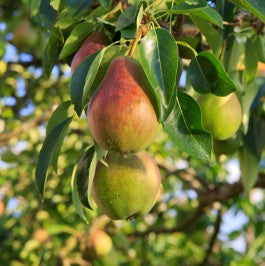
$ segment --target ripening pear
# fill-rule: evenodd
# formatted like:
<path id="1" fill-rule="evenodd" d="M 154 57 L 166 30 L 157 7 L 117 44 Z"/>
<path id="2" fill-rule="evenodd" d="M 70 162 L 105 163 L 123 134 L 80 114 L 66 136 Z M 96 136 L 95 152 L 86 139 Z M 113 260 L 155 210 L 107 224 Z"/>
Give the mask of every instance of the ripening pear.
<path id="1" fill-rule="evenodd" d="M 97 205 L 105 215 L 114 220 L 123 219 L 130 219 L 145 215 L 149 212 L 154 205 L 160 192 L 161 178 L 159 170 L 155 162 L 146 152 L 132 153 L 126 155 L 118 153 L 109 152 L 106 158 L 106 162 L 108 166 L 99 162 L 97 166 L 92 188 L 92 195 Z"/>
<path id="2" fill-rule="evenodd" d="M 21 48 L 31 48 L 35 46 L 38 40 L 38 34 L 34 28 L 32 26 L 29 20 L 23 19 L 20 23 L 16 28 L 13 34 L 13 40 L 12 40 L 15 45 Z"/>
<path id="3" fill-rule="evenodd" d="M 88 254 L 90 257 L 95 258 L 100 258 L 106 256 L 111 252 L 112 246 L 112 240 L 109 235 L 104 232 L 104 231 L 100 229 L 96 229 L 91 232 L 87 240 Z"/>
<path id="4" fill-rule="evenodd" d="M 207 94 L 202 96 L 199 100 L 199 104 L 201 109 L 202 115 L 202 124 L 205 129 L 211 133 L 213 138 L 217 140 L 225 140 L 231 137 L 236 133 L 240 126 L 242 119 L 242 109 L 238 99 L 235 93 L 232 93 L 226 96 L 222 97 L 211 94 Z"/>
<path id="5" fill-rule="evenodd" d="M 100 50 L 106 46 L 107 44 L 107 36 L 102 32 L 94 32 L 86 38 L 86 39 L 74 56 L 71 63 L 71 71 L 74 72 L 77 66 L 88 56 Z"/>
<path id="6" fill-rule="evenodd" d="M 134 152 L 138 152 L 148 147 L 152 142 L 156 136 L 159 125 L 155 111 L 150 100 L 147 95 L 145 90 L 146 82 L 144 73 L 140 64 L 135 60 L 127 56 L 119 56 L 112 61 L 108 69 L 104 78 L 92 99 L 88 108 L 88 125 L 91 133 L 96 142 L 104 148 L 108 150 L 117 151 L 123 153 Z"/>

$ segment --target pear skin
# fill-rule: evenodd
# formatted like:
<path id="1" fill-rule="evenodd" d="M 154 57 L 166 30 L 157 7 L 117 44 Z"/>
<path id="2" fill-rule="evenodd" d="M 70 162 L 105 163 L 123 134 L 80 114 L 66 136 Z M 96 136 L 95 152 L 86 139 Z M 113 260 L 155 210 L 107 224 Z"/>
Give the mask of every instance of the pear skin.
<path id="1" fill-rule="evenodd" d="M 89 106 L 87 115 L 88 119 L 88 125 L 91 133 L 96 142 L 104 148 L 108 150 L 124 153 L 133 152 L 138 152 L 148 147 L 154 139 L 158 131 L 159 125 L 155 111 L 150 100 L 145 91 L 145 77 L 141 65 L 135 60 L 126 56 L 118 56 L 111 63 L 104 78 L 92 99 Z"/>
<path id="2" fill-rule="evenodd" d="M 242 121 L 242 109 L 238 99 L 235 93 L 232 93 L 226 96 L 222 97 L 211 94 L 207 94 L 202 96 L 199 100 L 199 104 L 201 109 L 202 115 L 202 124 L 204 128 L 211 133 L 213 138 L 217 140 L 225 140 L 231 137 L 236 133 L 239 128 Z"/>
<path id="3" fill-rule="evenodd" d="M 105 215 L 114 220 L 123 219 L 132 219 L 147 214 L 155 204 L 160 188 L 161 182 L 161 178 L 159 170 L 154 160 L 145 152 L 124 155 L 119 153 L 109 152 L 106 158 L 106 162 L 108 166 L 99 162 L 97 166 L 95 175 L 92 186 L 92 195 L 97 205 Z"/>

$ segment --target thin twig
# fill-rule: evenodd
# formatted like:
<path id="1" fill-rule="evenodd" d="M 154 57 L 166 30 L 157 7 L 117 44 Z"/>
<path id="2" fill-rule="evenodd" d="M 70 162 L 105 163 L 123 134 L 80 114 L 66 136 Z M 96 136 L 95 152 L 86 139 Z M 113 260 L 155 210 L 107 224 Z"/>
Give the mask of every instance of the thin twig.
<path id="1" fill-rule="evenodd" d="M 207 265 L 210 255 L 212 252 L 214 244 L 217 238 L 218 232 L 219 234 L 221 224 L 222 216 L 222 212 L 221 207 L 218 211 L 217 217 L 214 226 L 214 231 L 210 239 L 208 247 L 206 251 L 205 256 L 202 263 L 199 265 L 203 266 Z"/>
<path id="2" fill-rule="evenodd" d="M 142 35 L 142 26 L 139 26 L 139 27 L 134 40 L 132 44 L 131 48 L 128 54 L 131 58 L 134 53 L 137 46 L 138 42 L 140 39 Z"/>

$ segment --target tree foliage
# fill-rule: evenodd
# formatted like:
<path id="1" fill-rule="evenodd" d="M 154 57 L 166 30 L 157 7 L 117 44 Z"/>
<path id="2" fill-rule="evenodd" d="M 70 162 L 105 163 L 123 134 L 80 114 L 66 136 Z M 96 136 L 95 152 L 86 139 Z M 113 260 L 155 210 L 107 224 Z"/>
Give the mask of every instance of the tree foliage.
<path id="1" fill-rule="evenodd" d="M 265 168 L 264 157 L 265 137 L 265 10 L 263 0 L 250 0 L 242 1 L 226 0 L 116 1 L 104 0 L 94 1 L 60 0 L 12 1 L 0 0 L 0 156 L 0 265 L 239 265 L 260 265 L 264 260 L 264 206 Z M 97 162 L 104 162 L 106 152 L 94 142 L 88 129 L 85 114 L 90 101 L 103 78 L 109 65 L 116 56 L 128 54 L 140 62 L 143 68 L 148 85 L 148 93 L 162 128 L 155 142 L 147 149 L 156 161 L 162 174 L 163 192 L 156 204 L 147 216 L 130 221 L 111 221 L 102 214 L 91 198 L 90 192 Z M 234 137 L 225 142 L 218 142 L 202 127 L 199 103 L 200 95 L 210 93 L 221 97 L 235 92 L 243 109 L 242 124 Z M 86 38 L 95 31 L 104 31 L 110 44 L 85 58 L 72 74 L 70 70 L 71 60 Z M 96 228 L 102 229 L 112 237 L 113 245 L 111 253 L 103 258 L 95 258 L 87 251 L 90 232 Z M 226 219 L 230 218 L 231 224 L 241 214 L 246 220 L 226 232 Z M 21 31 L 26 38 L 19 42 L 16 31 L 26 22 L 26 34 Z M 230 243 L 241 240 L 244 250 L 240 252 Z M 237 176 L 231 168 L 241 170 Z"/>

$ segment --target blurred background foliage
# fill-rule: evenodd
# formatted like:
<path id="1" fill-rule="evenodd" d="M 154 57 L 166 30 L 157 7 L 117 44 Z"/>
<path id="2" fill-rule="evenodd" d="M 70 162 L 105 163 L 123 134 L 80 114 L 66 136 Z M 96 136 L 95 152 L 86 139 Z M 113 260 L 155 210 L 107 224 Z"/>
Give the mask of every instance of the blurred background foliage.
<path id="1" fill-rule="evenodd" d="M 34 181 L 34 173 L 37 157 L 45 136 L 45 126 L 52 111 L 61 103 L 69 99 L 70 67 L 62 62 L 53 68 L 51 77 L 47 80 L 43 75 L 41 58 L 47 35 L 30 16 L 30 0 L 12 1 L 0 0 L 0 157 L 0 265 L 154 265 L 264 265 L 265 257 L 264 191 L 260 188 L 253 188 L 249 194 L 242 193 L 242 186 L 238 181 L 240 176 L 239 163 L 236 155 L 215 157 L 210 161 L 199 161 L 179 152 L 162 132 L 148 151 L 159 163 L 163 180 L 163 193 L 151 213 L 144 217 L 131 221 L 110 221 L 94 207 L 94 211 L 85 211 L 90 224 L 86 224 L 78 215 L 72 202 L 71 189 L 71 176 L 73 168 L 91 142 L 85 117 L 81 119 L 75 118 L 66 137 L 59 160 L 57 173 L 50 172 L 47 179 L 45 201 L 42 202 Z M 92 228 L 101 228 L 112 237 L 113 247 L 109 255 L 98 259 L 87 256 L 86 242 Z M 23 20 L 35 34 L 36 40 L 33 44 L 15 44 L 14 33 Z M 260 170 L 264 172 L 265 164 L 264 158 L 260 164 Z M 227 189 L 231 194 L 226 194 L 222 189 Z M 265 81 L 260 79 L 262 85 Z"/>

